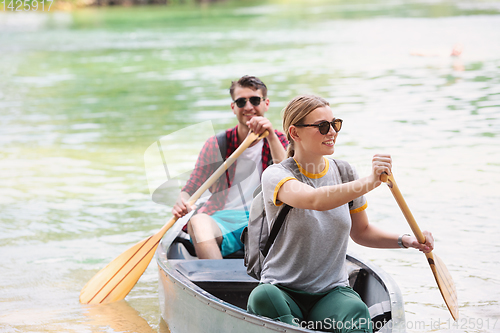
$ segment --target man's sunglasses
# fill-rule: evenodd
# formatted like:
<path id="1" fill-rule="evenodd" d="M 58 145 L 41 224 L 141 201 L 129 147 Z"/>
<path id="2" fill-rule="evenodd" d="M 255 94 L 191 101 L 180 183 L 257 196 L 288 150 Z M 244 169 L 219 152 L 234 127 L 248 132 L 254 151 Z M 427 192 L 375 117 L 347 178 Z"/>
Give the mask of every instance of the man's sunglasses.
<path id="1" fill-rule="evenodd" d="M 328 134 L 331 125 L 335 131 L 338 132 L 340 131 L 342 126 L 343 120 L 341 119 L 334 119 L 334 120 L 330 122 L 326 121 L 321 121 L 320 123 L 316 124 L 298 124 L 294 126 L 301 127 L 318 127 L 319 131 L 322 135 L 324 135 Z"/>
<path id="2" fill-rule="evenodd" d="M 253 106 L 257 106 L 260 105 L 262 98 L 257 96 L 253 96 L 248 99 Z M 246 105 L 247 101 L 247 98 L 242 98 L 239 98 L 234 101 L 237 106 L 237 107 L 242 108 Z"/>

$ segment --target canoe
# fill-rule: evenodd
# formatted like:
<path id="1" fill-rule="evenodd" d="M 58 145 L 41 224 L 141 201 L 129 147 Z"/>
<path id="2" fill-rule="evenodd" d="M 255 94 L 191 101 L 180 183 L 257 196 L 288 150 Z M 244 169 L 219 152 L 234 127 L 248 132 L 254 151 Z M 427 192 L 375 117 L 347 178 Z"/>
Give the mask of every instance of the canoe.
<path id="1" fill-rule="evenodd" d="M 187 235 L 181 231 L 174 241 L 162 242 L 156 252 L 159 276 L 159 293 L 161 316 L 171 333 L 219 333 L 232 332 L 247 333 L 292 332 L 314 332 L 308 328 L 306 321 L 302 327 L 297 327 L 245 312 L 249 294 L 259 282 L 247 275 L 241 252 L 220 260 L 199 260 L 195 256 Z M 403 299 L 399 288 L 393 279 L 380 268 L 349 253 L 346 258 L 350 284 L 368 306 L 374 327 L 375 332 L 405 332 L 405 319 Z"/>

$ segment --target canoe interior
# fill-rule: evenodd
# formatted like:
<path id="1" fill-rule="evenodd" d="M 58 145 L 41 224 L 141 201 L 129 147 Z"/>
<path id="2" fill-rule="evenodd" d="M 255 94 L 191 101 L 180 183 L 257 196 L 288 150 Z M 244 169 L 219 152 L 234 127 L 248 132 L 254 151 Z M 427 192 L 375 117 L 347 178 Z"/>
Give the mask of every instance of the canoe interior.
<path id="1" fill-rule="evenodd" d="M 198 260 L 195 256 L 190 243 L 186 241 L 184 237 L 179 237 L 167 248 L 163 248 L 157 255 L 157 260 L 161 270 L 171 277 L 178 280 L 189 288 L 195 290 L 202 290 L 204 294 L 208 293 L 211 299 L 220 300 L 220 305 L 229 304 L 245 311 L 249 294 L 258 285 L 258 281 L 247 275 L 243 262 L 242 253 L 238 253 L 222 260 Z M 402 298 L 399 289 L 391 279 L 375 270 L 376 268 L 351 256 L 347 256 L 346 261 L 349 274 L 349 282 L 352 288 L 358 293 L 369 308 L 375 330 L 383 332 L 394 332 L 394 322 L 404 322 L 404 314 Z M 391 329 L 387 328 L 390 323 Z"/>

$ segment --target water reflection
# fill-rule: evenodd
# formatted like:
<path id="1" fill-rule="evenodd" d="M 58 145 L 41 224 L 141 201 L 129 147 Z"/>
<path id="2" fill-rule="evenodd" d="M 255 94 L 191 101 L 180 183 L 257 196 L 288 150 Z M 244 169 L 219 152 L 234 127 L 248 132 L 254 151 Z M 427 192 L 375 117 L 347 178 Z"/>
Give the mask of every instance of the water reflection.
<path id="1" fill-rule="evenodd" d="M 84 314 L 89 320 L 88 324 L 96 329 L 102 330 L 105 326 L 113 330 L 113 332 L 136 333 L 157 333 L 157 330 L 153 329 L 144 318 L 140 316 L 139 312 L 129 305 L 127 301 L 122 300 L 114 303 L 90 306 L 86 307 Z"/>

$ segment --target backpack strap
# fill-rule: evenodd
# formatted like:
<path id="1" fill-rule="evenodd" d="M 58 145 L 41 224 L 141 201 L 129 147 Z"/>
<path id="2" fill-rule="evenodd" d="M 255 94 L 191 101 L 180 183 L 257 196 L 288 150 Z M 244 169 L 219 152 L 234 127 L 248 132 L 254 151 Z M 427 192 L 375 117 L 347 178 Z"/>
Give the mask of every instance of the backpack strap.
<path id="1" fill-rule="evenodd" d="M 216 135 L 217 143 L 218 144 L 222 160 L 215 163 L 215 169 L 213 170 L 217 170 L 220 166 L 222 166 L 226 160 L 227 146 L 227 137 L 226 130 L 224 130 Z M 226 179 L 229 185 L 229 172 L 228 168 L 225 172 Z"/>
<path id="2" fill-rule="evenodd" d="M 267 241 L 263 250 L 262 251 L 263 256 L 266 257 L 272 244 L 273 244 L 282 226 L 286 216 L 292 207 L 286 204 L 284 204 L 284 206 L 281 210 L 272 228 Z"/>
<path id="3" fill-rule="evenodd" d="M 222 131 L 216 135 L 217 142 L 219 147 L 222 159 L 222 163 L 226 160 L 227 144 L 227 140 L 226 131 Z"/>
<path id="4" fill-rule="evenodd" d="M 280 212 L 279 212 L 277 217 L 270 232 L 268 239 L 265 245 L 263 250 L 260 252 L 262 253 L 264 257 L 266 257 L 280 230 L 288 213 L 293 207 L 287 204 L 284 204 L 284 205 Z M 285 167 L 291 171 L 294 172 L 293 168 L 292 168 L 288 165 L 284 164 Z M 293 162 L 292 166 L 296 166 L 296 162 Z"/>
<path id="5" fill-rule="evenodd" d="M 352 168 L 348 162 L 342 160 L 338 160 L 332 159 L 336 165 L 339 171 L 341 177 L 342 183 L 346 183 L 354 181 L 354 173 Z M 351 209 L 355 202 L 351 201 L 349 203 L 349 209 Z"/>

